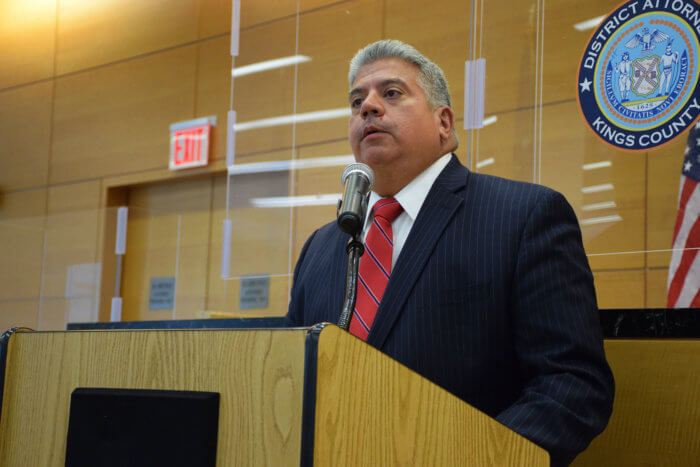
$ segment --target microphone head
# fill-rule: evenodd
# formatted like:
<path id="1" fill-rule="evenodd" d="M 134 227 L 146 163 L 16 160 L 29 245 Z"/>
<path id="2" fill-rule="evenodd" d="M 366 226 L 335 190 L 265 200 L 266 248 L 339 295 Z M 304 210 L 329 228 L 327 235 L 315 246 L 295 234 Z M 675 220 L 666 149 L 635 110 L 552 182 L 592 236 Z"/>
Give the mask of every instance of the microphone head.
<path id="1" fill-rule="evenodd" d="M 352 163 L 345 168 L 342 174 L 341 179 L 341 184 L 344 185 L 349 175 L 356 172 L 363 174 L 367 178 L 369 182 L 369 186 L 368 191 L 371 190 L 374 184 L 374 175 L 372 169 L 367 165 L 363 163 Z"/>
<path id="2" fill-rule="evenodd" d="M 342 201 L 338 204 L 337 222 L 341 230 L 353 236 L 357 235 L 361 232 L 367 207 L 367 195 L 373 186 L 374 182 L 374 175 L 370 167 L 362 163 L 354 163 L 347 166 L 343 172 L 341 179 L 342 183 L 345 187 L 345 190 Z"/>

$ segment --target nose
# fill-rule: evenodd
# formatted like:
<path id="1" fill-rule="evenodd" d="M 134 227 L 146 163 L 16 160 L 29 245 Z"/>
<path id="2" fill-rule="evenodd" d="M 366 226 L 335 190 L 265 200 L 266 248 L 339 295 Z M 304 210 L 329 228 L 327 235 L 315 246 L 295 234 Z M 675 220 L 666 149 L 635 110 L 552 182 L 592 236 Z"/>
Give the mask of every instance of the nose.
<path id="1" fill-rule="evenodd" d="M 380 116 L 383 114 L 384 110 L 382 101 L 379 95 L 375 91 L 371 91 L 365 98 L 362 102 L 361 110 L 361 114 L 364 119 L 370 116 L 370 115 L 374 117 Z"/>

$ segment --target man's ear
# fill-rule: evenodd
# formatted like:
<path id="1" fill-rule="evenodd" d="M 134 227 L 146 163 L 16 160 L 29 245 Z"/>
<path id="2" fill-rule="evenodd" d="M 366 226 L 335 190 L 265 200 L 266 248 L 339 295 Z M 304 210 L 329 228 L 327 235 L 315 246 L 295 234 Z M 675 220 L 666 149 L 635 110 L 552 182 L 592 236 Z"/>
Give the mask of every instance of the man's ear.
<path id="1" fill-rule="evenodd" d="M 448 139 L 452 137 L 452 133 L 454 128 L 454 113 L 451 108 L 446 106 L 443 106 L 436 109 L 436 114 L 439 119 L 439 131 L 440 139 L 442 143 L 446 142 Z"/>

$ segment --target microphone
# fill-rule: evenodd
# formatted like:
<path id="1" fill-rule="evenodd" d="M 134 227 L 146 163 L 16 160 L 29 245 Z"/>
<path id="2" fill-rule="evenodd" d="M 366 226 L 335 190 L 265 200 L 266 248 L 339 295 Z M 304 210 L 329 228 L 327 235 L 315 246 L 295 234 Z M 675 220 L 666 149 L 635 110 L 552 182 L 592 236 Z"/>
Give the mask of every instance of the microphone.
<path id="1" fill-rule="evenodd" d="M 340 229 L 354 237 L 358 235 L 362 230 L 367 208 L 367 195 L 373 186 L 374 182 L 374 175 L 370 167 L 363 163 L 354 163 L 347 166 L 343 172 L 341 179 L 342 184 L 346 187 L 342 200 L 339 202 L 337 214 L 337 222 Z"/>

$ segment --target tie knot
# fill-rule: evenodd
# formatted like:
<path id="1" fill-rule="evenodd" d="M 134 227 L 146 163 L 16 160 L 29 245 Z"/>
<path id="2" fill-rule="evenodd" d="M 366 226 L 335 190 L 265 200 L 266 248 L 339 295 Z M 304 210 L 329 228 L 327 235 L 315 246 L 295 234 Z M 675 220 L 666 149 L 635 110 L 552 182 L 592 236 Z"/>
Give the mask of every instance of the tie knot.
<path id="1" fill-rule="evenodd" d="M 386 219 L 390 223 L 400 215 L 403 210 L 403 208 L 399 202 L 395 198 L 391 197 L 382 199 L 376 202 L 373 208 L 374 216 L 379 217 Z"/>

